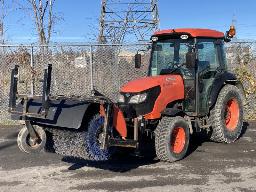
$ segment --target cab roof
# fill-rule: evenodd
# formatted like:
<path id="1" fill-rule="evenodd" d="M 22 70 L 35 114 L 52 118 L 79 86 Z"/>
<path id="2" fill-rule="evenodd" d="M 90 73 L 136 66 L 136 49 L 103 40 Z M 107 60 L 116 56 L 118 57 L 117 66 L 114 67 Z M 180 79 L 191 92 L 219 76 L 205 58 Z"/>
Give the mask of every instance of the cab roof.
<path id="1" fill-rule="evenodd" d="M 224 33 L 214 30 L 209 29 L 191 28 L 180 28 L 176 29 L 173 29 L 161 30 L 157 32 L 155 32 L 154 36 L 170 35 L 174 35 L 178 33 L 179 34 L 187 34 L 191 36 L 192 37 L 200 37 L 217 38 L 224 38 Z"/>

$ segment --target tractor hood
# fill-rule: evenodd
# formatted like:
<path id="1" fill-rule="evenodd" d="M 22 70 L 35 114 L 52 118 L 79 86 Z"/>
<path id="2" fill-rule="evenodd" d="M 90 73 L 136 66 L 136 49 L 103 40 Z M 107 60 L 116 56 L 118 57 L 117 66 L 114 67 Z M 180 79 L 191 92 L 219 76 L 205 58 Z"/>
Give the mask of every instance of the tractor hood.
<path id="1" fill-rule="evenodd" d="M 178 75 L 160 75 L 158 76 L 145 77 L 134 80 L 127 83 L 121 88 L 121 92 L 124 93 L 137 93 L 142 92 L 151 88 L 158 86 L 162 87 L 160 88 L 167 86 L 171 84 L 176 84 L 178 79 L 182 78 Z"/>
<path id="2" fill-rule="evenodd" d="M 133 109 L 136 111 L 136 115 L 143 115 L 147 119 L 157 119 L 161 117 L 161 112 L 165 109 L 167 105 L 175 101 L 179 100 L 184 99 L 184 85 L 183 78 L 179 75 L 171 74 L 169 75 L 163 75 L 148 77 L 140 78 L 136 80 L 129 82 L 122 87 L 120 91 L 123 96 L 124 94 L 124 102 L 120 103 L 119 106 L 123 106 L 123 111 L 128 115 L 127 109 Z M 136 95 L 137 92 L 139 94 L 146 91 L 147 95 L 145 101 L 135 104 L 130 102 L 132 95 Z"/>

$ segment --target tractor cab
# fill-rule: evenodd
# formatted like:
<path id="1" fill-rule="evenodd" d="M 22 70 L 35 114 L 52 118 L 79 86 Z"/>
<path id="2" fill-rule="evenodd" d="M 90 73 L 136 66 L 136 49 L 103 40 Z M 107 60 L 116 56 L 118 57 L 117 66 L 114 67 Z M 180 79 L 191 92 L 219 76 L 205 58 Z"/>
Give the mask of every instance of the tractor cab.
<path id="1" fill-rule="evenodd" d="M 186 113 L 191 116 L 203 116 L 209 113 L 209 108 L 211 104 L 211 99 L 209 98 L 215 81 L 222 77 L 227 68 L 226 65 L 226 61 L 224 43 L 228 36 L 225 37 L 224 33 L 208 29 L 173 29 L 169 30 L 165 30 L 157 32 L 152 36 L 152 48 L 150 64 L 149 65 L 148 76 L 152 77 L 163 76 L 168 76 L 169 80 L 171 75 L 179 75 L 182 77 L 184 85 L 184 93 L 183 106 Z M 140 61 L 138 58 L 136 61 Z M 174 90 L 168 90 L 171 92 Z"/>

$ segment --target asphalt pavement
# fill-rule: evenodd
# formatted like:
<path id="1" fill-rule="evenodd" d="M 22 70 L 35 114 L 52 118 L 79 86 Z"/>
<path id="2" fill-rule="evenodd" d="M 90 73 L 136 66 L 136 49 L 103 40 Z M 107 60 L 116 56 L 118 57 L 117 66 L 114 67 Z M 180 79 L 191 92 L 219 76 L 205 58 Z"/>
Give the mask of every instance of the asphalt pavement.
<path id="1" fill-rule="evenodd" d="M 239 140 L 231 144 L 223 144 L 210 142 L 200 136 L 195 136 L 192 138 L 190 151 L 187 157 L 180 161 L 173 163 L 166 163 L 155 160 L 123 155 L 109 162 L 103 163 L 99 163 L 67 157 L 64 157 L 54 153 L 44 152 L 40 154 L 27 154 L 20 152 L 15 141 L 20 127 L 4 126 L 0 126 L 0 192 L 27 192 L 48 191 L 60 192 L 69 191 L 73 192 L 82 191 L 127 191 L 131 192 L 136 191 L 146 192 L 181 191 L 192 191 L 199 192 L 201 191 L 214 192 L 218 191 L 225 192 L 247 191 L 256 192 L 256 123 L 250 121 L 245 127 L 245 132 Z"/>

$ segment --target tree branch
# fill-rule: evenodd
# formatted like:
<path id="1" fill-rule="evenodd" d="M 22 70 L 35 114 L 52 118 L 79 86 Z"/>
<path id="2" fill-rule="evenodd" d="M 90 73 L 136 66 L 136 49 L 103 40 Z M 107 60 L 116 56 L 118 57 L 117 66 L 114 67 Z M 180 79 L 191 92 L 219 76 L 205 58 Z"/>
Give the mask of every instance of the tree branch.
<path id="1" fill-rule="evenodd" d="M 55 0 L 25 0 L 31 5 L 34 15 L 35 25 L 37 29 L 39 40 L 40 44 L 48 44 L 50 41 L 53 28 L 54 20 L 53 7 Z M 45 22 L 46 18 L 48 20 Z"/>
<path id="2" fill-rule="evenodd" d="M 53 12 L 52 14 L 53 8 L 53 1 L 51 0 L 50 1 L 49 9 L 48 28 L 47 43 L 48 44 L 50 40 L 52 32 L 53 18 Z"/>
<path id="3" fill-rule="evenodd" d="M 46 11 L 49 3 L 49 1 L 47 0 L 46 3 L 46 4 L 42 13 L 42 18 L 44 18 L 45 14 Z"/>

